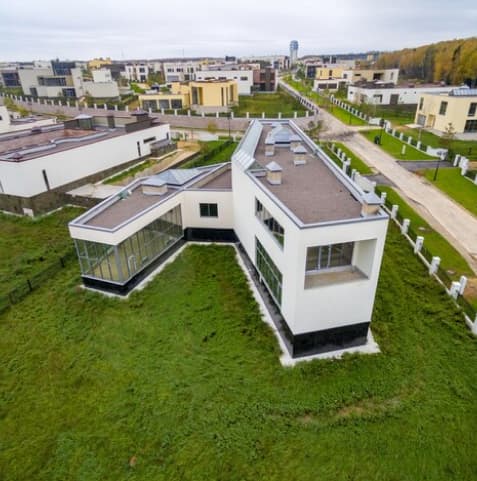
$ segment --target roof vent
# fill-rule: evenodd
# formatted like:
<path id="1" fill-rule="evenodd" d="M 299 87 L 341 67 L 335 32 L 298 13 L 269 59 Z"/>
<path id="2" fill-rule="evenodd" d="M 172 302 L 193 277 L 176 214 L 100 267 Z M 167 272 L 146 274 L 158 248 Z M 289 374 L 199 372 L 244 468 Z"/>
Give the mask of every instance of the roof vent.
<path id="1" fill-rule="evenodd" d="M 361 215 L 364 217 L 374 216 L 379 212 L 381 203 L 382 203 L 381 199 L 374 192 L 364 193 L 363 197 L 363 202 L 362 206 Z"/>
<path id="2" fill-rule="evenodd" d="M 278 185 L 282 184 L 282 167 L 274 161 L 272 161 L 266 165 L 266 169 L 267 173 L 266 175 L 267 179 L 268 182 L 273 185 Z"/>
<path id="3" fill-rule="evenodd" d="M 307 162 L 306 155 L 307 157 L 307 151 L 305 147 L 301 145 L 299 145 L 293 149 L 293 161 L 295 166 L 301 165 L 305 165 Z"/>
<path id="4" fill-rule="evenodd" d="M 167 193 L 167 183 L 163 180 L 156 177 L 152 177 L 142 182 L 141 187 L 142 185 L 142 193 L 145 195 L 156 195 L 161 196 Z"/>

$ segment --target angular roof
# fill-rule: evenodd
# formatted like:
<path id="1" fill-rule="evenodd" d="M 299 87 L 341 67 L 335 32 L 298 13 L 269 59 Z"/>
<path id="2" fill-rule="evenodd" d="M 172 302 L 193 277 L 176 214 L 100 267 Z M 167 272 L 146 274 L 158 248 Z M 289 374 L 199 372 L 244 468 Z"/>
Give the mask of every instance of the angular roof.
<path id="1" fill-rule="evenodd" d="M 299 154 L 306 154 L 307 152 L 306 148 L 302 145 L 300 145 L 292 149 L 294 153 Z"/>
<path id="2" fill-rule="evenodd" d="M 156 176 L 152 176 L 142 181 L 141 184 L 147 186 L 151 186 L 160 187 L 166 185 L 166 181 Z"/>
<path id="3" fill-rule="evenodd" d="M 271 161 L 266 165 L 266 169 L 272 172 L 279 172 L 283 170 L 281 166 L 277 163 L 275 161 Z"/>

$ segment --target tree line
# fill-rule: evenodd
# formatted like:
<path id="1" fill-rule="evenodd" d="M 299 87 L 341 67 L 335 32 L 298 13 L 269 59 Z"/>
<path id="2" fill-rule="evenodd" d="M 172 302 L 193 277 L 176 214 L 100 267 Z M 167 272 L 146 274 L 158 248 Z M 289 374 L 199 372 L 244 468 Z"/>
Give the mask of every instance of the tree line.
<path id="1" fill-rule="evenodd" d="M 472 38 L 444 41 L 415 48 L 408 48 L 396 51 L 382 53 L 377 60 L 377 68 L 399 68 L 401 78 L 428 82 L 444 82 L 450 85 L 459 85 L 464 83 L 472 87 L 477 87 L 477 36 Z"/>

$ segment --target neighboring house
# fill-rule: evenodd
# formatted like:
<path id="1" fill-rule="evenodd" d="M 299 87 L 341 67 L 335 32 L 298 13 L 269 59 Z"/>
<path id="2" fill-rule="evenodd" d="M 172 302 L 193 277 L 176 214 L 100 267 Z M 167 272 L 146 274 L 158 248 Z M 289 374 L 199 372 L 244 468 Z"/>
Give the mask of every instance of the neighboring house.
<path id="1" fill-rule="evenodd" d="M 262 67 L 264 68 L 255 69 L 253 72 L 253 92 L 272 92 L 277 89 L 278 77 L 276 69 L 272 67 Z"/>
<path id="2" fill-rule="evenodd" d="M 370 69 L 348 68 L 344 65 L 336 64 L 331 65 L 324 65 L 323 68 L 316 69 L 316 77 L 314 83 L 314 90 L 322 89 L 336 90 L 361 81 L 368 82 L 382 82 L 386 84 L 397 84 L 399 75 L 399 69 Z"/>
<path id="3" fill-rule="evenodd" d="M 123 74 L 126 79 L 131 82 L 146 82 L 148 78 L 150 70 L 149 66 L 146 63 L 142 62 L 143 63 L 125 64 Z"/>
<path id="4" fill-rule="evenodd" d="M 177 82 L 182 82 L 186 81 L 195 80 L 195 75 L 201 68 L 201 62 L 183 61 L 185 62 L 164 62 L 162 65 L 164 77 L 166 83 Z"/>
<path id="5" fill-rule="evenodd" d="M 69 224 L 70 234 L 76 245 L 83 281 L 86 286 L 125 295 L 185 240 L 237 242 L 269 305 L 274 305 L 274 318 L 279 332 L 294 358 L 363 344 L 367 341 L 389 217 L 380 209 L 380 199 L 373 193 L 366 193 L 346 176 L 292 121 L 255 121 L 250 125 L 229 163 L 191 169 L 171 169 L 150 177 L 137 179 L 117 194 L 102 202 Z"/>
<path id="6" fill-rule="evenodd" d="M 150 154 L 151 144 L 159 142 L 169 143 L 169 124 L 161 124 L 144 113 L 138 111 L 136 118 L 94 117 L 81 115 L 70 121 L 54 126 L 37 127 L 31 130 L 0 135 L 0 210 L 23 214 L 35 214 L 49 211 L 64 204 L 63 193 L 86 183 L 99 180 Z M 119 125 L 123 121 L 127 123 Z"/>
<path id="7" fill-rule="evenodd" d="M 201 70 L 196 72 L 195 76 L 197 81 L 206 80 L 235 80 L 237 83 L 238 91 L 238 95 L 251 95 L 254 82 L 254 71 L 251 69 L 229 68 L 226 67 L 212 70 Z"/>
<path id="8" fill-rule="evenodd" d="M 79 64 L 74 62 L 66 62 L 52 61 L 49 65 L 44 63 L 40 65 L 27 66 L 18 70 L 19 77 L 22 89 L 25 95 L 36 97 L 54 98 L 58 97 L 79 98 L 85 95 L 89 95 L 96 98 L 115 98 L 119 96 L 119 91 L 117 83 L 112 79 L 110 69 L 92 70 L 93 80 L 85 80 L 83 77 L 83 71 Z"/>
<path id="9" fill-rule="evenodd" d="M 272 68 L 279 71 L 282 70 L 289 70 L 289 57 L 284 55 L 266 55 L 264 56 L 253 56 L 243 57 L 239 60 L 243 63 L 252 62 L 257 62 L 269 64 Z"/>
<path id="10" fill-rule="evenodd" d="M 382 84 L 380 82 L 361 85 L 349 85 L 347 92 L 347 100 L 356 104 L 367 103 L 373 105 L 396 105 L 400 104 L 409 105 L 417 104 L 421 95 L 425 93 L 446 93 L 456 88 L 455 86 L 445 86 L 433 84 L 425 85 L 419 85 L 404 87 L 397 87 L 393 84 Z"/>
<path id="11" fill-rule="evenodd" d="M 9 88 L 16 88 L 21 87 L 20 79 L 16 68 L 6 68 L 0 70 L 0 85 Z"/>
<path id="12" fill-rule="evenodd" d="M 200 81 L 191 81 L 183 83 L 175 82 L 172 83 L 169 92 L 140 94 L 138 98 L 141 108 L 157 110 L 186 109 L 190 108 L 194 111 L 208 113 L 229 111 L 231 107 L 237 104 L 238 100 L 238 89 L 236 80 L 204 80 Z"/>
<path id="13" fill-rule="evenodd" d="M 427 93 L 420 96 L 415 118 L 416 123 L 426 128 L 434 129 L 438 131 L 445 132 L 449 124 L 451 124 L 456 134 L 477 132 L 477 89 L 461 88 L 456 88 L 446 94 Z"/>

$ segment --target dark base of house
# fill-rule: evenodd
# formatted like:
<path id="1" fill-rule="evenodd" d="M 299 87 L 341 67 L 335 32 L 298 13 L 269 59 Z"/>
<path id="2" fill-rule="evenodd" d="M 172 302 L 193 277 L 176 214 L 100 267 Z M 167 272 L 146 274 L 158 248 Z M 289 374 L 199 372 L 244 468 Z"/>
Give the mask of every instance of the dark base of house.
<path id="1" fill-rule="evenodd" d="M 237 242 L 237 238 L 233 229 L 214 229 L 192 228 L 188 228 L 184 230 L 184 235 L 182 239 L 176 243 L 163 253 L 150 264 L 124 284 L 119 284 L 93 278 L 82 276 L 83 284 L 87 287 L 118 295 L 125 296 L 129 294 L 134 288 L 152 272 L 164 262 L 188 241 L 213 242 Z"/>
<path id="2" fill-rule="evenodd" d="M 179 240 L 163 253 L 141 271 L 124 284 L 119 284 L 93 278 L 82 276 L 84 286 L 90 288 L 121 296 L 126 296 L 142 281 L 158 267 L 164 262 L 185 244 L 185 240 Z"/>
<path id="3" fill-rule="evenodd" d="M 184 238 L 186 241 L 205 242 L 230 242 L 235 243 L 239 241 L 233 229 L 219 229 L 197 228 L 186 228 L 184 231 Z"/>
<path id="4" fill-rule="evenodd" d="M 241 245 L 239 245 L 239 251 L 243 260 L 252 276 L 252 279 L 260 295 L 266 306 L 271 318 L 289 353 L 292 358 L 299 358 L 319 354 L 365 345 L 367 341 L 369 322 L 355 324 L 329 329 L 299 334 L 293 334 L 287 323 L 265 285 L 261 282 L 258 272 Z"/>

